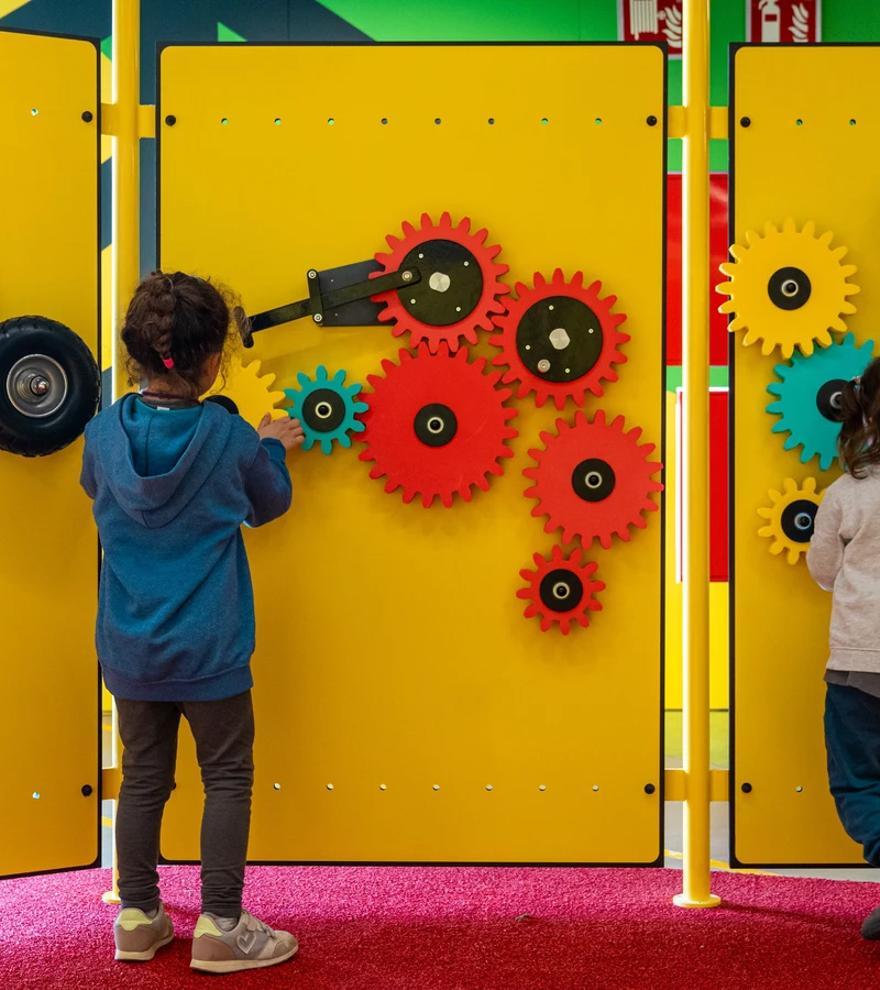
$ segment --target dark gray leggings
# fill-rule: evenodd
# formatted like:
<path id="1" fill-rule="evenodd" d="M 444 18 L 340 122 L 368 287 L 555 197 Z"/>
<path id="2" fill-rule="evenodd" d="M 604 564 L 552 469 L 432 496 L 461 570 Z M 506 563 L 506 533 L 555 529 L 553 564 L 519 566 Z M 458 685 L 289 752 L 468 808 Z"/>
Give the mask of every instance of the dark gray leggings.
<path id="1" fill-rule="evenodd" d="M 202 910 L 224 917 L 236 917 L 240 914 L 248 840 L 252 792 L 254 724 L 251 691 L 221 701 L 157 702 L 116 699 L 120 737 L 124 748 L 122 765 L 123 775 L 116 820 L 116 842 L 120 895 L 123 907 L 136 907 L 149 912 L 159 905 L 158 873 L 159 841 L 163 811 L 174 784 L 178 732 L 181 713 L 188 721 L 194 736 L 205 794 L 201 831 L 201 882 Z"/>

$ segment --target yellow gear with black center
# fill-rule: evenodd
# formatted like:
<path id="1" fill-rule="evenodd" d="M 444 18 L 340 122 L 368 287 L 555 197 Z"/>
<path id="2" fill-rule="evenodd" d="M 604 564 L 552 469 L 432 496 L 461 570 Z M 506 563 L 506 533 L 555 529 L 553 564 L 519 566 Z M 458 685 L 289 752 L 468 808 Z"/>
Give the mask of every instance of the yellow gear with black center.
<path id="1" fill-rule="evenodd" d="M 800 486 L 791 478 L 785 479 L 782 492 L 773 489 L 769 491 L 771 505 L 759 508 L 757 513 L 767 522 L 757 531 L 760 536 L 771 539 L 770 552 L 776 556 L 785 552 L 788 563 L 794 566 L 807 551 L 813 532 L 815 516 L 824 493 L 818 492 L 816 479 L 808 476 Z"/>
<path id="2" fill-rule="evenodd" d="M 288 415 L 285 410 L 276 408 L 284 398 L 283 391 L 272 389 L 276 376 L 272 373 L 260 375 L 261 363 L 257 358 L 245 364 L 238 355 L 233 355 L 229 360 L 225 373 L 205 397 L 218 394 L 226 396 L 236 404 L 239 414 L 255 428 L 267 412 L 275 419 Z"/>
<path id="3" fill-rule="evenodd" d="M 729 248 L 734 261 L 720 265 L 720 270 L 730 280 L 717 286 L 718 292 L 729 297 L 719 308 L 720 312 L 734 315 L 728 327 L 731 332 L 745 330 L 744 345 L 761 341 L 762 354 L 769 355 L 777 346 L 785 358 L 790 358 L 797 346 L 806 357 L 813 353 L 815 342 L 824 347 L 832 342 L 831 331 L 846 331 L 846 325 L 842 317 L 857 311 L 847 298 L 859 292 L 859 286 L 847 280 L 857 271 L 855 266 L 840 263 L 847 252 L 845 247 L 831 248 L 832 234 L 829 230 L 817 237 L 814 222 L 808 221 L 800 231 L 792 219 L 787 219 L 779 230 L 771 221 L 765 224 L 763 236 L 752 230 L 745 232 L 745 244 L 736 243 Z"/>

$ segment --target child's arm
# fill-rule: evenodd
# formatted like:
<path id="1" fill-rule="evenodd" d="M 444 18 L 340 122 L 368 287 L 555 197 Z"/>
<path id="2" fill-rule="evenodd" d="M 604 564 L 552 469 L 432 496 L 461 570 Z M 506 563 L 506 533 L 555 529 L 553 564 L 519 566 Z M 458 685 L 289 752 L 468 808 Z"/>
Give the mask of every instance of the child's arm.
<path id="1" fill-rule="evenodd" d="M 260 441 L 256 455 L 245 476 L 245 492 L 250 504 L 250 510 L 245 520 L 250 527 L 258 527 L 275 519 L 287 512 L 292 500 L 292 482 L 285 462 L 286 450 L 281 441 L 273 438 L 265 438 Z"/>
<path id="2" fill-rule="evenodd" d="M 80 481 L 82 487 L 91 500 L 96 497 L 97 484 L 95 474 L 94 458 L 93 458 L 87 435 L 84 447 Z"/>
<path id="3" fill-rule="evenodd" d="M 811 576 L 824 591 L 832 591 L 843 561 L 845 542 L 840 532 L 842 517 L 841 509 L 832 490 L 829 490 L 819 508 L 815 519 L 813 536 L 807 555 L 807 563 Z"/>

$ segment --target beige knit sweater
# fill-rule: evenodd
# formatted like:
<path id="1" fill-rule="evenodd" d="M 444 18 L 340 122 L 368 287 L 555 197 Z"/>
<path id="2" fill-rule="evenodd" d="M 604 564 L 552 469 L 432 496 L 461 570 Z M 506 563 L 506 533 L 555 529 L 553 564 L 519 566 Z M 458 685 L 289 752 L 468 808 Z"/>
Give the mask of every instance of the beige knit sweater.
<path id="1" fill-rule="evenodd" d="M 861 480 L 844 474 L 827 489 L 815 520 L 813 537 L 807 556 L 807 563 L 811 574 L 820 587 L 833 593 L 828 667 L 836 670 L 880 672 L 880 468 L 874 468 Z"/>

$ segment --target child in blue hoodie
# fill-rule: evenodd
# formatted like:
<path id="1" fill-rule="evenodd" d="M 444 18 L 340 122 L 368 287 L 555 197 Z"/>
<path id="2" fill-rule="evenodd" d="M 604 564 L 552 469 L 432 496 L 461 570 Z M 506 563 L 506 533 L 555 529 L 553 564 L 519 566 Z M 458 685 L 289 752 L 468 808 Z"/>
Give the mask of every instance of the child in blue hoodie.
<path id="1" fill-rule="evenodd" d="M 148 960 L 173 938 L 173 928 L 159 898 L 157 864 L 162 813 L 173 786 L 180 715 L 188 721 L 195 739 L 205 792 L 201 837 L 202 912 L 194 933 L 191 967 L 212 972 L 229 972 L 272 965 L 294 956 L 298 944 L 291 934 L 273 930 L 241 909 L 253 779 L 253 719 L 250 660 L 254 647 L 254 596 L 240 527 L 267 524 L 289 509 L 292 487 L 284 456 L 304 440 L 300 422 L 287 417 L 273 421 L 268 413 L 257 430 L 219 404 L 198 401 L 215 383 L 234 320 L 225 296 L 210 282 L 185 274 L 155 272 L 137 287 L 121 335 L 129 354 L 132 380 L 143 383 L 139 394 L 126 394 L 87 426 L 81 485 L 92 499 L 103 550 L 96 642 L 105 681 L 116 701 L 123 756 L 116 834 L 121 910 L 114 926 L 117 960 Z"/>

